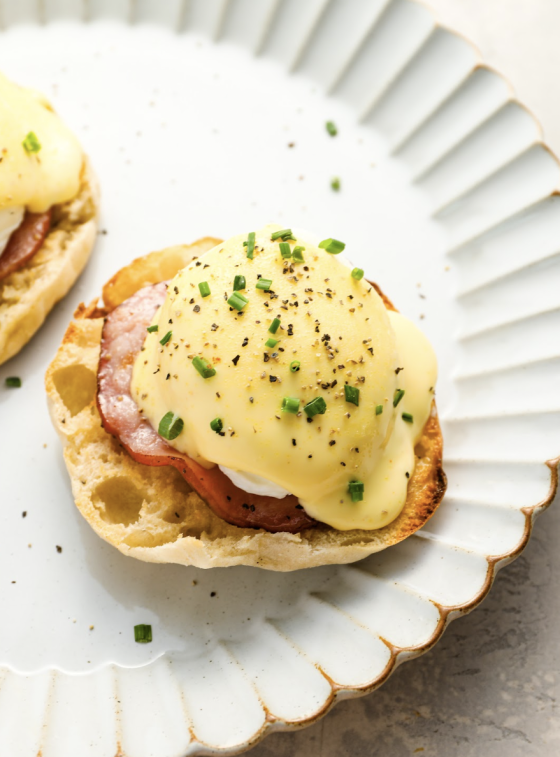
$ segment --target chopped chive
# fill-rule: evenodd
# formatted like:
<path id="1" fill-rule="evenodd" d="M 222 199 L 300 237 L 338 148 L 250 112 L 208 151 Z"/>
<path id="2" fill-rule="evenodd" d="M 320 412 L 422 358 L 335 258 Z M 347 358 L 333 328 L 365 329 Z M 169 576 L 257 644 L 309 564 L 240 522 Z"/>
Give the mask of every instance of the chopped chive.
<path id="1" fill-rule="evenodd" d="M 379 415 L 383 413 L 383 406 L 382 404 L 375 406 L 375 414 L 378 415 Z"/>
<path id="2" fill-rule="evenodd" d="M 268 329 L 269 332 L 275 334 L 277 331 L 279 327 L 281 322 L 279 318 L 274 318 Z"/>
<path id="3" fill-rule="evenodd" d="M 223 423 L 221 418 L 218 417 L 216 418 L 210 422 L 210 427 L 214 432 L 218 433 L 218 434 L 222 432 L 223 428 Z"/>
<path id="4" fill-rule="evenodd" d="M 155 325 L 149 326 L 146 330 L 150 333 L 157 332 L 159 329 L 159 327 L 156 323 Z"/>
<path id="5" fill-rule="evenodd" d="M 305 262 L 304 259 L 302 252 L 305 250 L 305 247 L 299 246 L 297 246 L 293 248 L 292 254 L 292 258 L 294 262 L 301 263 Z"/>
<path id="6" fill-rule="evenodd" d="M 285 242 L 281 242 L 279 245 L 280 250 L 282 258 L 285 259 L 289 259 L 292 255 L 292 251 L 290 246 L 289 243 Z"/>
<path id="7" fill-rule="evenodd" d="M 204 379 L 206 379 L 216 375 L 216 371 L 205 358 L 197 356 L 191 361 L 194 367 L 200 374 Z"/>
<path id="8" fill-rule="evenodd" d="M 364 275 L 364 270 L 359 268 L 354 268 L 351 273 L 352 278 L 353 278 L 358 281 L 362 279 Z"/>
<path id="9" fill-rule="evenodd" d="M 345 248 L 345 243 L 335 239 L 331 238 L 322 241 L 318 246 L 324 249 L 328 252 L 332 254 L 338 254 L 342 252 Z"/>
<path id="10" fill-rule="evenodd" d="M 256 288 L 258 289 L 268 291 L 270 288 L 272 284 L 272 279 L 267 279 L 261 278 L 257 281 Z"/>
<path id="11" fill-rule="evenodd" d="M 140 643 L 148 643 L 152 642 L 152 629 L 151 625 L 147 624 L 140 624 L 134 626 L 134 632 L 135 642 Z"/>
<path id="12" fill-rule="evenodd" d="M 401 400 L 405 393 L 405 390 L 401 389 L 397 389 L 394 394 L 393 403 L 393 407 L 397 407 L 397 406 Z"/>
<path id="13" fill-rule="evenodd" d="M 290 363 L 289 370 L 293 373 L 299 372 L 301 364 L 299 360 L 295 360 Z"/>
<path id="14" fill-rule="evenodd" d="M 278 344 L 279 340 L 271 338 L 270 338 L 265 342 L 265 346 L 269 348 L 273 348 Z"/>
<path id="15" fill-rule="evenodd" d="M 164 346 L 169 342 L 172 337 L 172 331 L 168 331 L 160 341 L 160 345 Z"/>
<path id="16" fill-rule="evenodd" d="M 364 492 L 364 485 L 362 481 L 355 480 L 348 483 L 348 492 L 350 493 L 352 501 L 355 502 L 362 501 Z"/>
<path id="17" fill-rule="evenodd" d="M 203 298 L 209 296 L 211 293 L 210 287 L 208 283 L 209 282 L 200 282 L 198 285 L 200 293 Z"/>
<path id="18" fill-rule="evenodd" d="M 246 280 L 244 276 L 242 275 L 236 275 L 234 279 L 233 290 L 235 291 L 244 290 L 246 287 Z"/>
<path id="19" fill-rule="evenodd" d="M 286 240 L 289 239 L 294 239 L 291 229 L 282 229 L 271 234 L 271 241 L 275 241 L 278 239 Z"/>
<path id="20" fill-rule="evenodd" d="M 338 131 L 336 126 L 333 121 L 327 121 L 325 125 L 327 131 L 330 136 L 333 137 L 337 135 Z"/>
<path id="21" fill-rule="evenodd" d="M 340 180 L 338 177 L 334 177 L 331 181 L 331 189 L 338 192 L 340 190 L 341 184 Z"/>
<path id="22" fill-rule="evenodd" d="M 327 406 L 325 400 L 321 397 L 316 397 L 311 401 L 304 406 L 304 410 L 308 417 L 312 417 L 318 414 L 325 414 Z"/>
<path id="23" fill-rule="evenodd" d="M 246 255 L 248 259 L 253 259 L 254 250 L 255 244 L 255 232 L 249 232 L 247 241 L 243 244 L 246 246 Z"/>
<path id="24" fill-rule="evenodd" d="M 412 423 L 413 423 L 413 415 L 409 413 L 405 412 L 402 413 L 402 418 L 405 422 Z"/>
<path id="25" fill-rule="evenodd" d="M 359 407 L 359 398 L 360 392 L 359 388 L 353 387 L 347 384 L 346 383 L 344 387 L 345 399 L 346 401 L 355 405 Z"/>
<path id="26" fill-rule="evenodd" d="M 164 415 L 160 421 L 158 429 L 159 435 L 168 440 L 173 440 L 182 432 L 184 425 L 183 420 L 176 414 L 170 411 Z"/>
<path id="27" fill-rule="evenodd" d="M 5 384 L 7 388 L 21 388 L 22 384 L 21 378 L 17 377 L 13 376 L 15 377 L 7 377 L 5 380 Z"/>
<path id="28" fill-rule="evenodd" d="M 39 152 L 41 149 L 41 145 L 35 133 L 30 131 L 26 136 L 22 144 L 24 149 L 27 154 L 31 154 Z"/>
<path id="29" fill-rule="evenodd" d="M 282 412 L 296 414 L 299 412 L 300 400 L 299 398 L 291 397 L 284 397 L 282 400 L 282 404 L 281 406 Z"/>
<path id="30" fill-rule="evenodd" d="M 236 291 L 228 298 L 227 302 L 229 306 L 240 312 L 248 303 L 248 298 Z"/>

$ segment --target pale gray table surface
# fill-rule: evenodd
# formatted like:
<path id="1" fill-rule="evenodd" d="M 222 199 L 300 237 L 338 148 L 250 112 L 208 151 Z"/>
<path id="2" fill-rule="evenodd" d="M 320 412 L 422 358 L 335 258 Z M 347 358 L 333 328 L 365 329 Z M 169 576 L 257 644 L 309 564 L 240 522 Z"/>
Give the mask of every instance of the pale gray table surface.
<path id="1" fill-rule="evenodd" d="M 560 696 L 560 590 L 560 497 L 537 523 L 532 540 L 518 560 L 500 573 L 488 597 L 476 611 L 452 624 L 436 647 L 423 657 L 403 665 L 381 689 L 361 699 L 342 702 L 313 727 L 292 733 L 273 734 L 251 751 L 251 757 L 406 757 L 417 754 L 423 757 L 554 757 L 560 754 L 560 718 L 557 700 Z M 522 102 L 534 112 L 544 126 L 546 142 L 560 154 L 560 0 L 430 0 L 444 24 L 463 33 L 478 45 L 484 58 L 509 78 Z"/>

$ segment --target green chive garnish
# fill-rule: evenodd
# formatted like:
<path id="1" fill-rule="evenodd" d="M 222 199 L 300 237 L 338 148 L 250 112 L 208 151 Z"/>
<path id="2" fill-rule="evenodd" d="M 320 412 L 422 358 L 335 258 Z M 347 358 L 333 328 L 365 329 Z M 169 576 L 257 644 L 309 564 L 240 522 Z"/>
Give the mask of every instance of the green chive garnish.
<path id="1" fill-rule="evenodd" d="M 168 331 L 162 339 L 161 338 L 160 343 L 163 347 L 164 346 L 169 342 L 172 337 L 172 331 Z"/>
<path id="2" fill-rule="evenodd" d="M 198 285 L 200 293 L 203 298 L 209 296 L 211 293 L 210 287 L 208 283 L 209 282 L 200 282 Z"/>
<path id="3" fill-rule="evenodd" d="M 152 642 L 152 629 L 151 625 L 147 624 L 140 624 L 134 626 L 134 632 L 135 642 L 140 643 L 148 643 Z"/>
<path id="4" fill-rule="evenodd" d="M 255 232 L 249 232 L 247 241 L 243 244 L 246 246 L 246 257 L 253 260 L 253 256 L 255 244 Z"/>
<path id="5" fill-rule="evenodd" d="M 338 132 L 337 128 L 334 123 L 335 122 L 329 121 L 325 124 L 328 134 L 332 137 L 337 136 Z"/>
<path id="6" fill-rule="evenodd" d="M 364 275 L 364 270 L 359 268 L 354 268 L 351 273 L 352 278 L 353 278 L 358 281 L 362 279 Z"/>
<path id="7" fill-rule="evenodd" d="M 359 407 L 359 398 L 360 392 L 359 388 L 353 387 L 347 384 L 346 383 L 344 387 L 345 399 L 346 401 L 355 405 Z"/>
<path id="8" fill-rule="evenodd" d="M 402 418 L 405 422 L 412 423 L 413 423 L 413 415 L 409 413 L 405 412 L 402 413 Z"/>
<path id="9" fill-rule="evenodd" d="M 305 250 L 305 247 L 299 246 L 297 246 L 293 248 L 292 254 L 292 258 L 294 262 L 301 263 L 305 262 L 304 259 L 302 252 Z"/>
<path id="10" fill-rule="evenodd" d="M 200 374 L 204 379 L 206 379 L 216 375 L 216 371 L 205 358 L 197 356 L 193 359 L 192 363 L 194 367 Z"/>
<path id="11" fill-rule="evenodd" d="M 159 326 L 156 324 L 147 328 L 147 331 L 150 333 L 156 332 L 159 330 Z"/>
<path id="12" fill-rule="evenodd" d="M 300 400 L 299 398 L 291 397 L 284 397 L 282 400 L 282 404 L 281 406 L 282 412 L 296 414 L 299 412 Z"/>
<path id="13" fill-rule="evenodd" d="M 268 329 L 269 332 L 275 334 L 277 331 L 279 327 L 281 322 L 279 318 L 274 318 Z"/>
<path id="14" fill-rule="evenodd" d="M 383 412 L 383 405 L 379 404 L 381 405 L 377 405 L 375 409 L 375 414 L 378 415 L 382 414 Z"/>
<path id="15" fill-rule="evenodd" d="M 348 492 L 350 493 L 352 501 L 355 502 L 362 501 L 364 492 L 364 485 L 362 481 L 355 480 L 348 483 Z"/>
<path id="16" fill-rule="evenodd" d="M 233 290 L 235 291 L 244 290 L 246 287 L 246 281 L 245 277 L 241 275 L 237 275 L 234 279 Z"/>
<path id="17" fill-rule="evenodd" d="M 218 434 L 222 432 L 223 428 L 223 424 L 222 419 L 217 417 L 218 418 L 216 418 L 210 422 L 210 427 L 214 432 L 218 433 Z"/>
<path id="18" fill-rule="evenodd" d="M 282 229 L 271 234 L 271 241 L 276 241 L 277 239 L 281 239 L 285 241 L 287 239 L 294 239 L 291 229 Z"/>
<path id="19" fill-rule="evenodd" d="M 290 246 L 289 243 L 285 242 L 281 242 L 279 245 L 280 251 L 283 259 L 289 259 L 292 255 L 292 251 Z"/>
<path id="20" fill-rule="evenodd" d="M 331 181 L 331 189 L 334 191 L 339 191 L 341 186 L 341 183 L 339 178 L 338 177 L 334 177 Z"/>
<path id="21" fill-rule="evenodd" d="M 267 279 L 261 278 L 257 281 L 256 288 L 258 289 L 268 291 L 270 288 L 272 284 L 272 279 Z"/>
<path id="22" fill-rule="evenodd" d="M 170 411 L 164 415 L 159 424 L 158 431 L 159 435 L 168 440 L 173 440 L 182 432 L 184 425 L 183 420 L 176 414 Z"/>
<path id="23" fill-rule="evenodd" d="M 342 252 L 345 248 L 345 243 L 335 239 L 331 238 L 322 241 L 318 246 L 324 249 L 328 252 L 332 254 L 338 254 Z"/>
<path id="24" fill-rule="evenodd" d="M 290 363 L 289 370 L 293 373 L 299 372 L 301 364 L 299 360 L 295 360 Z"/>
<path id="25" fill-rule="evenodd" d="M 273 348 L 278 344 L 279 340 L 271 338 L 270 338 L 266 340 L 265 346 L 269 348 Z"/>
<path id="26" fill-rule="evenodd" d="M 19 388 L 22 386 L 22 382 L 20 377 L 7 377 L 5 380 L 5 384 L 7 388 Z"/>
<path id="27" fill-rule="evenodd" d="M 229 297 L 227 301 L 229 306 L 236 310 L 240 311 L 246 306 L 248 302 L 248 298 L 236 291 Z"/>
<path id="28" fill-rule="evenodd" d="M 41 149 L 41 145 L 35 133 L 31 131 L 26 135 L 22 145 L 27 154 L 38 153 Z"/>
<path id="29" fill-rule="evenodd" d="M 394 394 L 393 403 L 393 407 L 397 407 L 397 406 L 401 400 L 405 393 L 405 390 L 399 389 L 397 389 Z"/>
<path id="30" fill-rule="evenodd" d="M 318 414 L 325 414 L 327 406 L 325 400 L 321 397 L 317 397 L 304 406 L 304 410 L 308 417 L 312 417 Z"/>

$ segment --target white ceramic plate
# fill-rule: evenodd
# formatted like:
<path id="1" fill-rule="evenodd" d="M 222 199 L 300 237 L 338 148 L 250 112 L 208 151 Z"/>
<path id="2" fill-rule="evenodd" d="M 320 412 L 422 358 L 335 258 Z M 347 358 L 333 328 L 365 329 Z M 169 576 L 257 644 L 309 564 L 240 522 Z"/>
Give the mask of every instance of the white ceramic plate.
<path id="1" fill-rule="evenodd" d="M 0 754 L 12 757 L 178 757 L 188 754 L 237 752 L 273 729 L 312 723 L 337 699 L 375 689 L 402 662 L 433 646 L 450 620 L 474 608 L 488 592 L 497 569 L 515 557 L 526 544 L 534 517 L 550 502 L 558 476 L 552 459 L 560 452 L 560 288 L 560 208 L 558 163 L 542 143 L 539 127 L 500 76 L 482 65 L 472 45 L 438 26 L 426 7 L 403 0 L 74 0 L 5 0 L 1 3 L 0 68 L 11 78 L 44 91 L 79 135 L 99 175 L 103 192 L 102 234 L 86 273 L 29 346 L 0 372 L 23 377 L 22 390 L 0 389 L 1 606 L 0 643 Z M 281 574 L 241 568 L 207 571 L 146 564 L 127 559 L 97 538 L 74 509 L 59 444 L 47 418 L 42 377 L 77 303 L 97 296 L 102 283 L 133 256 L 204 235 L 226 236 L 273 220 L 345 240 L 349 254 L 432 339 L 440 360 L 438 403 L 443 420 L 449 489 L 443 505 L 423 530 L 398 546 L 355 565 Z M 153 644 L 134 644 L 133 625 L 152 623 Z M 332 139 L 324 130 L 326 120 L 335 120 L 340 134 Z M 341 176 L 341 193 L 329 189 L 332 176 Z"/>

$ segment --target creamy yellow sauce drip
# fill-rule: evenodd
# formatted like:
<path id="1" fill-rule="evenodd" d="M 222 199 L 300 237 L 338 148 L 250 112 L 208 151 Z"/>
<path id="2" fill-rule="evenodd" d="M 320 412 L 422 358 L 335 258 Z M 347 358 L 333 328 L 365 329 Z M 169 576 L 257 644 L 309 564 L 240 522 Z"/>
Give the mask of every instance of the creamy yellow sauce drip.
<path id="1" fill-rule="evenodd" d="M 184 420 L 184 430 L 170 444 L 207 467 L 218 464 L 265 478 L 296 494 L 310 515 L 340 530 L 359 528 L 375 529 L 391 523 L 405 503 L 408 477 L 414 470 L 414 446 L 429 415 L 437 366 L 432 348 L 418 329 L 403 316 L 388 312 L 378 294 L 365 280 L 355 281 L 336 257 L 305 241 L 304 264 L 282 260 L 278 242 L 270 240 L 271 233 L 281 227 L 274 225 L 257 232 L 254 260 L 247 259 L 243 242 L 248 235 L 238 235 L 213 249 L 179 273 L 170 284 L 166 300 L 153 320 L 160 330 L 149 334 L 135 364 L 132 382 L 133 397 L 156 430 L 162 417 L 171 410 Z M 245 296 L 250 300 L 240 315 L 227 304 L 236 274 L 246 276 Z M 320 395 L 328 405 L 325 413 L 308 422 L 303 406 Z M 216 375 L 206 380 L 194 369 L 192 359 L 202 355 L 216 370 Z M 352 503 L 347 484 L 355 479 L 365 483 L 364 501 Z M 298 397 L 301 401 L 299 415 L 281 412 L 282 397 Z M 345 400 L 344 383 L 360 390 L 359 407 Z M 255 288 L 259 275 L 272 281 L 270 294 Z M 220 436 L 210 428 L 211 420 L 222 418 L 225 435 Z M 282 322 L 275 336 L 267 330 L 275 316 Z M 211 296 L 202 297 L 197 284 L 208 281 Z M 392 405 L 396 389 L 406 390 L 396 410 Z M 302 364 L 298 373 L 291 373 L 288 366 L 296 359 Z M 267 348 L 264 343 L 271 337 L 280 340 L 274 348 Z M 402 420 L 402 412 L 413 414 L 413 424 Z M 172 336 L 163 347 L 159 341 L 171 330 Z M 376 415 L 376 406 L 383 405 L 383 413 Z"/>
<path id="2" fill-rule="evenodd" d="M 18 86 L 0 74 L 0 209 L 21 206 L 33 212 L 43 212 L 53 205 L 69 200 L 77 194 L 83 155 L 77 139 L 52 110 L 49 104 L 41 95 Z M 31 131 L 36 136 L 40 146 L 40 151 L 28 153 L 22 144 Z"/>

